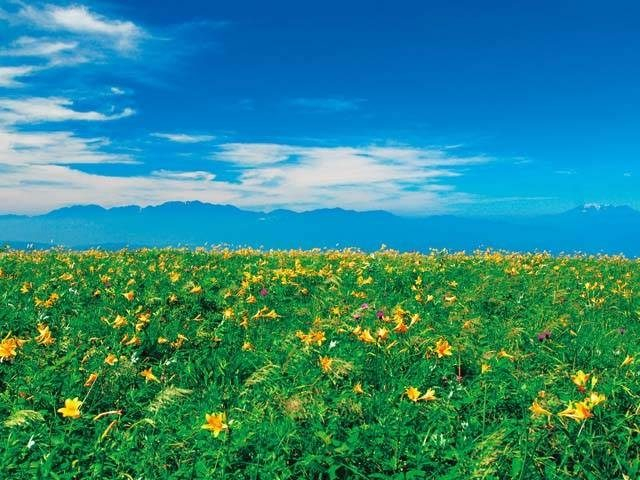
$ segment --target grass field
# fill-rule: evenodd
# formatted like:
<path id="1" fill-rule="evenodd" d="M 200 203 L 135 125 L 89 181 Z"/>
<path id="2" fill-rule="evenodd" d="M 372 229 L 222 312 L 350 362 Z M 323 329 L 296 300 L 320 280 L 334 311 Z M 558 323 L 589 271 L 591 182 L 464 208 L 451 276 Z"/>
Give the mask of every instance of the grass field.
<path id="1" fill-rule="evenodd" d="M 340 478 L 383 479 L 538 478 L 635 479 L 640 477 L 640 379 L 635 358 L 640 351 L 640 262 L 621 258 L 558 257 L 480 252 L 473 255 L 334 252 L 293 252 L 144 250 L 132 252 L 0 252 L 0 477 L 8 479 L 147 479 L 168 478 L 259 479 Z"/>

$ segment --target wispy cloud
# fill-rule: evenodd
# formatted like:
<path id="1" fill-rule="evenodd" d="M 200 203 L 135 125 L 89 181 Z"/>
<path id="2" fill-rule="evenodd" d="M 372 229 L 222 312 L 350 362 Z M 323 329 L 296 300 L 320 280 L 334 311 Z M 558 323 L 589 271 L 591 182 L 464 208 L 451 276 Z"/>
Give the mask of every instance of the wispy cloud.
<path id="1" fill-rule="evenodd" d="M 184 171 L 154 170 L 147 174 L 128 177 L 91 174 L 73 168 L 76 163 L 131 162 L 130 157 L 105 153 L 108 142 L 103 139 L 79 139 L 70 134 L 53 136 L 37 134 L 30 138 L 23 132 L 4 139 L 0 136 L 0 164 L 15 165 L 3 173 L 0 187 L 0 203 L 19 206 L 20 212 L 40 212 L 75 203 L 97 203 L 107 206 L 130 204 L 150 205 L 172 200 L 199 200 L 216 203 L 232 203 L 241 207 L 257 209 L 291 208 L 297 210 L 334 206 L 364 210 L 380 208 L 401 213 L 423 214 L 449 211 L 456 205 L 473 201 L 473 196 L 456 190 L 449 180 L 464 173 L 465 169 L 492 160 L 482 156 L 455 156 L 445 149 L 376 146 L 354 147 L 316 147 L 292 145 L 237 143 L 219 145 L 214 158 L 225 162 L 238 174 L 234 181 L 219 179 L 212 164 L 213 171 Z M 72 158 L 69 163 L 62 165 L 55 158 Z M 18 163 L 8 163 L 18 154 Z M 14 202 L 21 197 L 21 203 Z"/>
<path id="2" fill-rule="evenodd" d="M 348 99 L 332 97 L 302 97 L 291 99 L 288 103 L 293 106 L 315 111 L 324 112 L 342 112 L 358 110 L 364 100 L 362 99 Z"/>
<path id="3" fill-rule="evenodd" d="M 416 148 L 407 146 L 321 147 L 275 144 L 229 143 L 220 145 L 214 159 L 235 165 L 240 171 L 239 182 L 241 186 L 254 192 L 252 201 L 259 201 L 261 205 L 282 206 L 297 208 L 313 208 L 330 205 L 360 209 L 383 208 L 400 212 L 443 211 L 450 204 L 469 198 L 442 181 L 462 175 L 461 169 L 491 161 L 487 156 L 456 156 L 446 149 Z"/>
<path id="4" fill-rule="evenodd" d="M 125 53 L 136 49 L 140 40 L 145 37 L 146 33 L 142 28 L 130 21 L 109 18 L 103 15 L 91 11 L 88 7 L 81 5 L 74 5 L 62 6 L 48 4 L 40 6 L 24 5 L 12 16 L 13 21 L 26 23 L 45 30 L 89 36 L 111 46 L 115 49 Z"/>
<path id="5" fill-rule="evenodd" d="M 186 180 L 197 181 L 211 181 L 215 179 L 215 175 L 209 172 L 203 171 L 182 172 L 163 170 L 159 170 L 151 172 L 151 176 L 157 178 L 169 179 L 182 181 Z"/>
<path id="6" fill-rule="evenodd" d="M 208 142 L 214 140 L 216 136 L 208 135 L 197 135 L 181 133 L 165 133 L 156 132 L 149 134 L 152 136 L 173 142 L 180 143 L 195 143 Z"/>
<path id="7" fill-rule="evenodd" d="M 19 57 L 41 57 L 52 58 L 75 49 L 79 46 L 77 41 L 67 41 L 55 40 L 44 38 L 36 38 L 27 36 L 23 36 L 13 41 L 7 48 L 0 49 L 0 55 L 4 56 Z"/>
<path id="8" fill-rule="evenodd" d="M 108 152 L 104 149 L 111 143 L 105 138 L 81 138 L 68 131 L 46 132 L 23 132 L 0 129 L 0 166 L 25 167 L 32 165 L 52 165 L 57 164 L 70 165 L 74 164 L 135 163 L 134 159 L 126 154 Z"/>
<path id="9" fill-rule="evenodd" d="M 23 65 L 20 66 L 10 66 L 0 67 L 0 87 L 18 87 L 22 85 L 22 84 L 18 79 L 32 74 L 39 68 L 35 66 Z"/>
<path id="10" fill-rule="evenodd" d="M 58 97 L 33 97 L 16 99 L 0 98 L 0 124 L 23 124 L 49 122 L 74 121 L 105 121 L 121 119 L 132 115 L 136 112 L 130 108 L 126 108 L 119 113 L 107 114 L 95 111 L 79 111 L 72 108 L 74 102 L 70 99 Z"/>

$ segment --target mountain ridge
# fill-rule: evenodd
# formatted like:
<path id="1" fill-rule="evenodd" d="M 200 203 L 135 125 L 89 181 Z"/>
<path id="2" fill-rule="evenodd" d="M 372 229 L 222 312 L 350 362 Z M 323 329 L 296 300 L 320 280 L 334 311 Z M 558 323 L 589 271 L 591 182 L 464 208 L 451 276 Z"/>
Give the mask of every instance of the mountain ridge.
<path id="1" fill-rule="evenodd" d="M 140 247 L 189 246 L 211 245 L 248 246 L 267 248 L 332 248 L 355 247 L 366 251 L 378 249 L 382 243 L 401 251 L 427 251 L 431 249 L 466 250 L 489 248 L 519 251 L 534 251 L 600 253 L 640 256 L 640 246 L 634 239 L 640 237 L 640 212 L 628 206 L 599 206 L 585 204 L 558 214 L 494 219 L 479 217 L 463 217 L 449 214 L 417 217 L 404 217 L 382 210 L 357 211 L 339 208 L 327 208 L 298 212 L 282 209 L 267 212 L 243 210 L 232 205 L 211 204 L 198 201 L 178 202 L 142 207 L 134 205 L 106 208 L 96 205 L 78 205 L 57 209 L 41 215 L 0 215 L 0 240 L 12 245 L 29 243 L 76 248 L 130 246 Z"/>

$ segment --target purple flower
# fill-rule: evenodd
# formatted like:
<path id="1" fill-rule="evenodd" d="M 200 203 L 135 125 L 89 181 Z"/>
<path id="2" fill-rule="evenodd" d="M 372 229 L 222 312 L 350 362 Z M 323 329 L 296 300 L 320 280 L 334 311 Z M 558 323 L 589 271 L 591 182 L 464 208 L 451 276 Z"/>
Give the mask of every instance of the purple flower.
<path id="1" fill-rule="evenodd" d="M 359 313 L 355 313 L 353 316 L 354 320 L 355 318 L 356 320 L 361 318 L 361 315 Z"/>
<path id="2" fill-rule="evenodd" d="M 268 290 L 267 289 L 263 287 L 259 292 L 260 295 L 264 297 L 265 296 L 268 294 Z"/>
<path id="3" fill-rule="evenodd" d="M 626 333 L 626 329 L 624 327 L 620 327 L 618 330 L 621 335 L 625 334 Z"/>
<path id="4" fill-rule="evenodd" d="M 360 308 L 364 310 L 369 308 L 369 307 L 368 303 L 364 303 L 360 306 L 362 307 Z"/>
<path id="5" fill-rule="evenodd" d="M 378 310 L 376 313 L 377 318 L 380 319 L 384 318 L 384 312 L 382 310 Z"/>
<path id="6" fill-rule="evenodd" d="M 545 331 L 538 333 L 537 336 L 538 341 L 542 342 L 546 340 L 550 339 L 552 333 L 546 330 Z"/>

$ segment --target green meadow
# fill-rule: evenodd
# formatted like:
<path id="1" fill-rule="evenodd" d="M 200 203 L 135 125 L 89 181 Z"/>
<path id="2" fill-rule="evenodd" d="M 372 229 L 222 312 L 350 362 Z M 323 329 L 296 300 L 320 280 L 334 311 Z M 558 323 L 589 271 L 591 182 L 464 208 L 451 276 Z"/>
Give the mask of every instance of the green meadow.
<path id="1" fill-rule="evenodd" d="M 640 477 L 640 357 L 640 262 L 619 257 L 554 257 L 543 254 L 516 255 L 496 252 L 405 254 L 385 250 L 370 254 L 353 251 L 300 251 L 278 252 L 168 249 L 111 252 L 0 252 L 0 470 L 6 479 L 459 479 L 463 478 L 494 479 L 635 479 Z"/>

